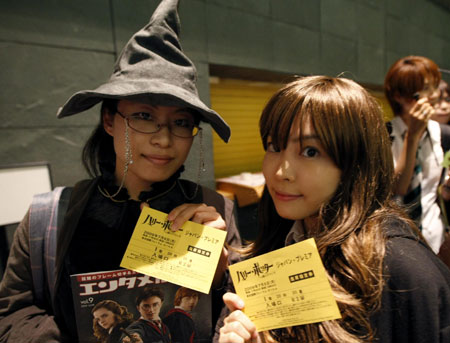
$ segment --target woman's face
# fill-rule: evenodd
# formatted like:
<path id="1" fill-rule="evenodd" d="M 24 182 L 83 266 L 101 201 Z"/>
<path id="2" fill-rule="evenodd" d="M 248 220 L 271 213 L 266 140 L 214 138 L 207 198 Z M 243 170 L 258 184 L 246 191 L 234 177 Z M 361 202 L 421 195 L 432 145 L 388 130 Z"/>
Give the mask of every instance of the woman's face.
<path id="1" fill-rule="evenodd" d="M 444 90 L 436 104 L 434 105 L 435 113 L 432 117 L 432 119 L 442 124 L 448 124 L 450 120 L 450 97 L 447 91 L 445 90 Z"/>
<path id="2" fill-rule="evenodd" d="M 115 326 L 115 316 L 113 312 L 105 308 L 100 308 L 93 312 L 93 314 L 94 318 L 97 322 L 103 329 L 108 330 L 113 327 Z"/>
<path id="3" fill-rule="evenodd" d="M 292 125 L 286 150 L 275 151 L 269 137 L 267 150 L 263 163 L 263 173 L 265 177 L 267 187 L 279 215 L 284 218 L 294 220 L 305 220 L 306 227 L 311 219 L 313 224 L 320 207 L 332 197 L 336 190 L 340 181 L 341 171 L 327 154 L 321 144 L 309 119 L 305 120 L 301 138 L 300 134 L 300 122 L 298 116 Z"/>
<path id="4" fill-rule="evenodd" d="M 138 132 L 128 127 L 129 142 L 131 148 L 132 160 L 125 181 L 125 185 L 129 191 L 135 189 L 137 194 L 144 190 L 148 190 L 153 183 L 166 180 L 176 172 L 183 164 L 187 157 L 193 141 L 193 137 L 187 138 L 178 137 L 171 134 L 167 126 L 163 126 L 158 132 L 148 134 Z M 120 99 L 117 106 L 118 111 L 126 117 L 130 116 L 136 113 L 143 113 L 147 118 L 151 116 L 158 124 L 164 125 L 178 121 L 188 120 L 194 123 L 194 116 L 186 108 L 162 106 L 154 106 Z M 114 138 L 114 147 L 116 154 L 116 181 L 120 183 L 123 176 L 125 163 L 126 139 L 125 132 L 126 128 L 125 119 L 118 114 L 104 115 L 104 130 Z"/>

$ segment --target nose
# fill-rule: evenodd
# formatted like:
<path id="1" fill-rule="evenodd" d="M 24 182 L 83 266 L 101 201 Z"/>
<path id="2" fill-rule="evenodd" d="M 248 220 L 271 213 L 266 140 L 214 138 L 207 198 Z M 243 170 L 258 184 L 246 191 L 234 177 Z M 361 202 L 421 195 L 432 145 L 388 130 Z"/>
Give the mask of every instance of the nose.
<path id="1" fill-rule="evenodd" d="M 281 159 L 280 159 L 278 167 L 276 171 L 276 176 L 278 179 L 291 182 L 295 179 L 295 174 L 292 165 L 289 160 L 285 155 L 285 153 L 281 153 Z"/>
<path id="2" fill-rule="evenodd" d="M 170 132 L 169 127 L 166 125 L 161 125 L 159 131 L 156 132 L 149 135 L 151 144 L 156 145 L 163 148 L 168 147 L 171 145 L 172 141 L 172 136 Z"/>

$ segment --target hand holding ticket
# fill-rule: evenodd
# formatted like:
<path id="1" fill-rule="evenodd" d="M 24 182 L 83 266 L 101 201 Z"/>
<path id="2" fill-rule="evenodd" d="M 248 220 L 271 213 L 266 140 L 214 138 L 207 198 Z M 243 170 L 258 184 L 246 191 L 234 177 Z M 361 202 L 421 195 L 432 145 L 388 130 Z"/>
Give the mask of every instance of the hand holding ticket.
<path id="1" fill-rule="evenodd" d="M 120 266 L 129 269 L 182 286 L 205 293 L 209 292 L 225 239 L 226 231 L 221 230 L 188 221 L 177 232 L 170 229 L 171 224 L 167 219 L 167 214 L 144 206 Z"/>
<path id="2" fill-rule="evenodd" d="M 332 294 L 330 286 L 314 240 L 313 238 L 295 244 L 230 266 L 230 273 L 237 293 L 245 302 L 245 313 L 255 325 L 258 331 L 262 331 L 341 318 L 337 304 Z"/>

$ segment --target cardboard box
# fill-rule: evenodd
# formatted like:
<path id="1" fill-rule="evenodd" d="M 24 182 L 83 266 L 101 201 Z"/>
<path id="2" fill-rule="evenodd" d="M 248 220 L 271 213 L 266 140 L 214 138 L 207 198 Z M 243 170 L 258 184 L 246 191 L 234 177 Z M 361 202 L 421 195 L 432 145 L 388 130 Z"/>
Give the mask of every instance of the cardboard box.
<path id="1" fill-rule="evenodd" d="M 227 198 L 234 201 L 236 200 L 235 197 L 235 196 L 234 192 L 228 191 L 221 189 L 216 189 L 217 193 L 218 193 Z"/>
<path id="2" fill-rule="evenodd" d="M 216 190 L 229 193 L 233 193 L 239 207 L 243 207 L 249 205 L 259 202 L 263 192 L 265 184 L 265 181 L 262 173 L 243 173 L 241 174 L 224 178 L 220 178 L 216 180 Z"/>

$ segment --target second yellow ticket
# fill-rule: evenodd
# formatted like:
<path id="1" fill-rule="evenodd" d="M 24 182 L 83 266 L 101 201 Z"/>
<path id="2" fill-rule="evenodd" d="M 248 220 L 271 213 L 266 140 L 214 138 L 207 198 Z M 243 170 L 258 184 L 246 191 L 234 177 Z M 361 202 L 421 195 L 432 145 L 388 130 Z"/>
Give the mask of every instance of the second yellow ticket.
<path id="1" fill-rule="evenodd" d="M 262 331 L 329 320 L 341 318 L 340 313 L 328 280 L 314 240 L 312 238 L 286 247 L 230 266 L 230 272 L 237 294 L 246 302 L 244 311 L 257 327 L 258 331 Z"/>

